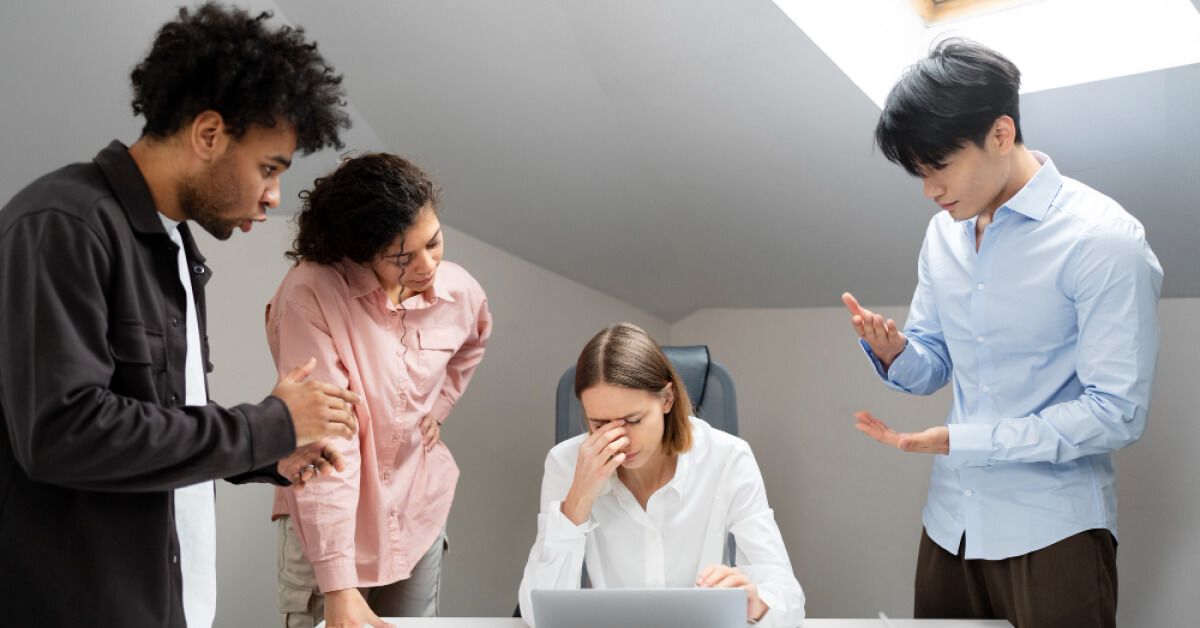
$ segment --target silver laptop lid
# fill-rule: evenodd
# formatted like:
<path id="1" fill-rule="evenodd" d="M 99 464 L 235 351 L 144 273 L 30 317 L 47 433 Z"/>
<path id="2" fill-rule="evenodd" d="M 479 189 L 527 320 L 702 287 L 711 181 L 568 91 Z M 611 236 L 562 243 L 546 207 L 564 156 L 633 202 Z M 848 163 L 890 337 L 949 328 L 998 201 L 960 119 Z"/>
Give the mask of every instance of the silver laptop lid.
<path id="1" fill-rule="evenodd" d="M 592 589 L 570 590 L 535 590 L 531 592 L 534 619 L 537 628 L 701 628 L 744 628 L 746 624 L 746 592 L 740 589 L 667 588 L 663 589 Z"/>

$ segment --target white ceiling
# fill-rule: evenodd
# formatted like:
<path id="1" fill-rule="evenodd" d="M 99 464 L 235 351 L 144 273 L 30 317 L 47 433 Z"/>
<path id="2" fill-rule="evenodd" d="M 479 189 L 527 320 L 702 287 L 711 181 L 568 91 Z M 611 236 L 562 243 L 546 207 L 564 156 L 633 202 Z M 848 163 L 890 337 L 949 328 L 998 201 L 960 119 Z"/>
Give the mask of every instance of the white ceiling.
<path id="1" fill-rule="evenodd" d="M 919 185 L 874 152 L 870 138 L 879 109 L 769 0 L 353 0 L 253 0 L 254 7 L 277 5 L 287 20 L 305 27 L 345 78 L 357 125 L 350 137 L 352 148 L 386 148 L 422 163 L 444 187 L 444 222 L 500 248 L 673 321 L 705 307 L 836 307 L 841 290 L 855 290 L 867 304 L 906 304 L 911 296 L 921 236 L 935 208 L 922 199 Z M 1200 157 L 1200 65 L 1026 95 L 1023 124 L 1029 145 L 1052 153 L 1061 170 L 1109 193 L 1142 219 L 1167 272 L 1165 295 L 1200 297 Z M 145 52 L 155 26 L 171 15 L 169 5 L 147 0 L 115 0 L 111 3 L 4 3 L 0 8 L 0 54 L 22 62 L 0 65 L 0 124 L 13 149 L 0 152 L 0 196 L 6 198 L 38 174 L 89 155 L 111 137 L 127 138 L 137 128 L 128 108 L 128 69 Z M 300 190 L 333 161 L 320 154 L 289 177 L 289 190 Z"/>

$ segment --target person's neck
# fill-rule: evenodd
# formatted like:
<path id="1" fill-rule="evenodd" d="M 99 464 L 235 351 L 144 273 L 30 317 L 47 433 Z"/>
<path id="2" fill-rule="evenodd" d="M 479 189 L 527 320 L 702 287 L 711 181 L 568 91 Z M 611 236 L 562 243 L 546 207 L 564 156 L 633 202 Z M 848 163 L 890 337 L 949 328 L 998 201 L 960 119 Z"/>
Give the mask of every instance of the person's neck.
<path id="1" fill-rule="evenodd" d="M 181 175 L 182 169 L 179 158 L 169 140 L 154 140 L 143 136 L 129 148 L 129 153 L 145 180 L 156 208 L 160 213 L 177 222 L 182 222 L 188 218 L 179 203 L 177 183 Z"/>
<path id="2" fill-rule="evenodd" d="M 985 226 L 991 222 L 996 211 L 1020 192 L 1036 174 L 1042 165 L 1033 153 L 1022 144 L 1016 144 L 1010 156 L 1010 173 L 1007 181 L 991 206 L 980 215 L 977 223 L 979 227 Z"/>
<path id="3" fill-rule="evenodd" d="M 676 468 L 677 456 L 671 456 L 658 452 L 643 465 L 637 469 L 618 468 L 618 478 L 633 492 L 639 495 L 644 494 L 648 495 L 670 482 L 674 476 Z"/>

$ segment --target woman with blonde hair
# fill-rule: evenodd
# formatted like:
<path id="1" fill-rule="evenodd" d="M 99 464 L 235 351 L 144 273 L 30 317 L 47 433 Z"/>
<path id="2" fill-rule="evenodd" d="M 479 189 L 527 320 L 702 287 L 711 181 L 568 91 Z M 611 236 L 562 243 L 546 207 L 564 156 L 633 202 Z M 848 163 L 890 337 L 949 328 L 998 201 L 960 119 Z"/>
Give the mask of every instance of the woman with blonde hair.
<path id="1" fill-rule="evenodd" d="M 519 594 L 523 617 L 533 625 L 530 592 L 536 589 L 580 589 L 584 562 L 592 588 L 704 587 L 745 589 L 747 596 L 747 620 L 763 626 L 792 626 L 804 617 L 804 594 L 793 572 L 749 444 L 692 416 L 687 392 L 675 370 L 654 340 L 639 327 L 625 323 L 604 329 L 588 342 L 578 359 L 574 387 L 589 431 L 553 447 L 546 459 L 536 540 L 529 556 Z M 728 533 L 736 538 L 736 568 L 721 564 Z"/>

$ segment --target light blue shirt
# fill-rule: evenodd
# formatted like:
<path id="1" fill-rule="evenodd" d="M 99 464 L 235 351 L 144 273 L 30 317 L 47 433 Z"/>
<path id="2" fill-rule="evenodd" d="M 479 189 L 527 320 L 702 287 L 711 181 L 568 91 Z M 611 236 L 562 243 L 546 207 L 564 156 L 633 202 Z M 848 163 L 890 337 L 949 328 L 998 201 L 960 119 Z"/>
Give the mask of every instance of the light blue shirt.
<path id="1" fill-rule="evenodd" d="M 1103 528 L 1117 534 L 1115 475 L 1110 453 L 1138 441 L 1145 427 L 1160 337 L 1156 308 L 1164 274 L 1145 238 L 1142 225 L 1116 202 L 1081 183 L 1061 175 L 1047 155 L 1033 153 L 1043 165 L 1025 187 L 996 211 L 976 253 L 974 219 L 957 223 L 944 211 L 930 221 L 919 258 L 918 283 L 904 331 L 909 343 L 886 372 L 863 341 L 879 376 L 893 389 L 927 396 L 952 381 L 954 402 L 949 414 L 950 455 L 935 455 L 923 523 L 932 541 L 954 554 L 965 532 L 965 558 L 1000 559 L 1026 554 L 1085 530 Z"/>

